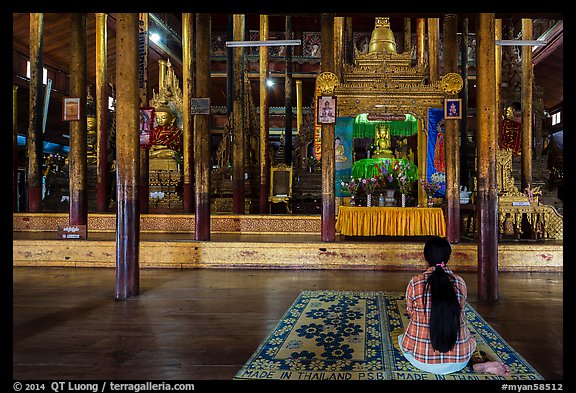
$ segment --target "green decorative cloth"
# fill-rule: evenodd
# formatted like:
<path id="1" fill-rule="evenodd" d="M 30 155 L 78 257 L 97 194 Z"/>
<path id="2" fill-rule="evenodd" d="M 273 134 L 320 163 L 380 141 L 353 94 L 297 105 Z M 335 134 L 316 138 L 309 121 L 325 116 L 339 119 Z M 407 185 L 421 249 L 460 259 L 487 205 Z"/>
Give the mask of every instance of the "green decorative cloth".
<path id="1" fill-rule="evenodd" d="M 409 137 L 417 134 L 418 128 L 418 123 L 416 117 L 410 114 L 406 114 L 406 120 L 402 121 L 374 121 L 368 120 L 368 114 L 365 113 L 357 115 L 354 121 L 353 138 L 375 138 L 375 129 L 382 124 L 386 124 L 390 126 L 390 132 L 391 136 Z"/>
<path id="2" fill-rule="evenodd" d="M 369 158 L 355 161 L 352 168 L 352 175 L 355 179 L 362 178 L 368 179 L 379 176 L 380 174 L 378 167 L 384 165 L 387 167 L 393 167 L 399 162 L 404 168 L 408 163 L 411 166 L 406 171 L 407 178 L 413 180 L 418 179 L 418 168 L 414 163 L 407 159 L 385 158 Z"/>

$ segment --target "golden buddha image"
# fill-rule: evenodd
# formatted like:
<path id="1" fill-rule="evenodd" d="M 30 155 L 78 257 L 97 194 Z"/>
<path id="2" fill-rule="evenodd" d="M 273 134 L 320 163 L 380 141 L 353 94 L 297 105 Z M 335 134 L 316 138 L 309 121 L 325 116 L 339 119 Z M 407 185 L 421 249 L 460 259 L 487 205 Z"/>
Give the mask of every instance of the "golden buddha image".
<path id="1" fill-rule="evenodd" d="M 374 141 L 375 149 L 372 157 L 377 158 L 384 158 L 393 157 L 393 154 L 391 150 L 391 139 L 390 126 L 384 123 L 379 125 L 378 125 L 375 131 L 375 136 Z"/>
<path id="2" fill-rule="evenodd" d="M 152 130 L 150 142 L 151 142 L 150 155 L 151 158 L 172 158 L 174 151 L 180 151 L 181 147 L 182 130 L 176 125 L 176 116 L 173 110 L 166 104 L 160 104 L 155 109 L 155 115 L 156 127 Z"/>

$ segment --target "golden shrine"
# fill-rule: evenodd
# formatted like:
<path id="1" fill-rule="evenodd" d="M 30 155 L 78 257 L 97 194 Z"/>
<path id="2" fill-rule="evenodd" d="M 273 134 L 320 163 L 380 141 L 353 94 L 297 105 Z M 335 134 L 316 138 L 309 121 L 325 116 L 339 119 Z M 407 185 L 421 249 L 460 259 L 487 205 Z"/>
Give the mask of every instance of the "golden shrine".
<path id="1" fill-rule="evenodd" d="M 159 89 L 157 93 L 153 91 L 153 97 L 150 101 L 150 106 L 155 109 L 154 127 L 151 131 L 151 145 L 149 153 L 149 180 L 150 206 L 157 208 L 177 209 L 182 208 L 181 188 L 183 180 L 182 167 L 182 156 L 183 102 L 183 96 L 178 79 L 175 75 L 169 60 L 165 62 L 160 60 L 160 70 Z"/>
<path id="2" fill-rule="evenodd" d="M 413 115 L 417 120 L 418 124 L 417 141 L 417 155 L 418 177 L 424 179 L 426 172 L 427 136 L 428 108 L 443 108 L 443 103 L 448 94 L 442 81 L 430 81 L 426 79 L 426 64 L 412 65 L 412 51 L 397 53 L 393 33 L 390 28 L 389 18 L 376 17 L 374 30 L 372 34 L 368 54 L 356 51 L 354 65 L 344 65 L 342 82 L 335 87 L 334 94 L 337 98 L 338 116 L 349 116 L 354 117 L 366 113 L 376 116 Z M 383 158 L 390 154 L 384 142 L 380 154 Z M 425 205 L 425 195 L 419 190 L 418 200 L 420 205 Z"/>

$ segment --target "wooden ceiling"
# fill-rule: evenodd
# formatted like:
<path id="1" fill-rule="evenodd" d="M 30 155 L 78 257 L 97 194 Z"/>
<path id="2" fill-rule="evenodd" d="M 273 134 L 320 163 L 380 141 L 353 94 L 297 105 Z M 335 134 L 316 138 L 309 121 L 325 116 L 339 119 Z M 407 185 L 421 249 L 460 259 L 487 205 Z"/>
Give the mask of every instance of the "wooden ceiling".
<path id="1" fill-rule="evenodd" d="M 544 108 L 553 109 L 563 105 L 563 48 L 562 29 L 554 38 L 554 44 L 535 57 L 534 73 L 537 85 L 543 86 L 544 94 Z M 44 13 L 43 60 L 45 65 L 69 74 L 69 48 L 70 26 L 69 13 Z M 13 13 L 13 50 L 25 56 L 29 54 L 30 13 Z M 96 18 L 94 13 L 87 13 L 87 64 L 88 80 L 90 84 L 95 85 Z M 108 28 L 108 81 L 115 86 L 116 41 L 115 37 L 116 13 L 110 13 L 107 18 Z M 158 84 L 158 60 L 167 58 L 167 54 L 160 48 L 151 42 L 149 53 L 149 85 L 155 89 Z M 320 31 L 320 14 L 297 14 L 293 14 L 293 28 L 303 31 Z M 342 14 L 338 16 L 352 16 L 354 31 L 371 31 L 374 26 L 374 14 Z M 430 17 L 441 17 L 443 14 L 392 14 L 391 19 L 392 30 L 400 32 L 403 28 L 403 18 Z M 523 17 L 562 20 L 562 14 L 496 14 L 496 17 L 508 20 L 519 20 Z M 229 15 L 225 14 L 212 14 L 212 31 L 228 32 Z M 157 14 L 176 34 L 181 36 L 180 20 L 182 14 Z M 283 31 L 285 27 L 285 14 L 270 15 L 270 31 Z M 259 30 L 259 14 L 246 14 L 246 30 Z M 475 14 L 459 14 L 458 18 L 469 17 L 469 32 L 474 32 Z M 180 66 L 177 59 L 173 63 L 177 76 L 181 79 Z M 27 105 L 27 94 L 25 99 L 19 100 L 19 106 L 24 111 Z"/>

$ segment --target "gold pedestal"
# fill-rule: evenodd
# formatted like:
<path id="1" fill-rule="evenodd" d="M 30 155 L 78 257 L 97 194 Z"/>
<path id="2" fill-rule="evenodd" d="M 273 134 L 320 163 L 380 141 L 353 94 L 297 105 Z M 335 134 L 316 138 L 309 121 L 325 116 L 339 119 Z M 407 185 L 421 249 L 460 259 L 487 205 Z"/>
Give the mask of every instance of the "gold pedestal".
<path id="1" fill-rule="evenodd" d="M 166 209 L 178 209 L 182 208 L 181 188 L 182 182 L 182 174 L 175 159 L 171 158 L 154 158 L 149 160 L 149 193 L 150 207 Z"/>

